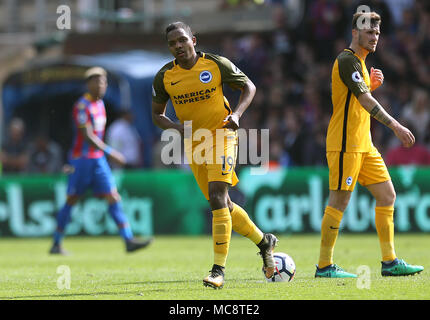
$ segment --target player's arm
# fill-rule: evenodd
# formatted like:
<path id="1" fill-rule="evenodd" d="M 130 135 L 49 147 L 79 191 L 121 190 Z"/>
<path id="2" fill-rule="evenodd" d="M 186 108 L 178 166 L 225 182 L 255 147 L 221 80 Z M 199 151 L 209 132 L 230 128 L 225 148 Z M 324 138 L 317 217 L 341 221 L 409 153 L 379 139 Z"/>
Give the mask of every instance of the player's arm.
<path id="1" fill-rule="evenodd" d="M 232 114 L 227 117 L 228 123 L 222 127 L 229 128 L 235 130 L 239 129 L 239 120 L 251 103 L 255 95 L 256 91 L 256 87 L 251 80 L 247 79 L 247 80 L 242 88 L 240 88 L 241 92 L 237 106 L 235 110 Z"/>
<path id="2" fill-rule="evenodd" d="M 184 130 L 184 125 L 180 124 L 174 122 L 169 118 L 165 115 L 168 99 L 169 101 L 170 97 L 164 86 L 164 76 L 165 66 L 155 75 L 152 88 L 152 120 L 154 124 L 164 130 L 167 129 L 175 129 L 179 131 L 183 136 Z"/>
<path id="3" fill-rule="evenodd" d="M 184 125 L 173 122 L 170 118 L 168 118 L 165 114 L 167 104 L 165 103 L 158 103 L 154 101 L 152 103 L 152 120 L 155 125 L 164 130 L 166 129 L 170 129 L 172 128 L 178 130 L 183 136 L 184 130 Z"/>
<path id="4" fill-rule="evenodd" d="M 415 138 L 409 129 L 403 126 L 396 120 L 386 112 L 386 111 L 373 96 L 369 93 L 364 93 L 358 96 L 358 100 L 363 107 L 368 111 L 371 116 L 381 123 L 390 128 L 399 139 L 405 147 L 411 147 L 415 142 Z"/>
<path id="5" fill-rule="evenodd" d="M 361 64 L 358 59 L 358 58 L 353 55 L 344 55 L 338 58 L 339 74 L 343 82 L 348 88 L 357 98 L 360 103 L 371 116 L 392 130 L 406 148 L 413 145 L 416 140 L 410 130 L 403 126 L 386 112 L 376 99 L 371 95 L 370 90 L 375 88 L 368 88 L 363 79 L 363 73 Z M 380 82 L 378 86 L 383 83 L 383 78 L 374 76 L 375 82 Z M 375 73 L 374 69 L 372 68 L 371 72 Z"/>
<path id="6" fill-rule="evenodd" d="M 80 126 L 79 129 L 82 134 L 86 140 L 92 146 L 98 149 L 103 151 L 108 157 L 118 164 L 122 166 L 126 164 L 125 158 L 122 154 L 106 144 L 95 134 L 94 135 L 93 126 L 88 122 L 84 126 Z"/>
<path id="7" fill-rule="evenodd" d="M 222 83 L 229 85 L 233 90 L 239 89 L 241 92 L 238 103 L 233 113 L 228 116 L 224 121 L 228 121 L 223 127 L 235 130 L 239 128 L 239 120 L 242 115 L 251 103 L 254 97 L 256 90 L 256 88 L 252 81 L 227 58 L 220 56 L 211 54 L 207 54 L 207 57 L 215 62 L 218 66 L 221 73 Z"/>

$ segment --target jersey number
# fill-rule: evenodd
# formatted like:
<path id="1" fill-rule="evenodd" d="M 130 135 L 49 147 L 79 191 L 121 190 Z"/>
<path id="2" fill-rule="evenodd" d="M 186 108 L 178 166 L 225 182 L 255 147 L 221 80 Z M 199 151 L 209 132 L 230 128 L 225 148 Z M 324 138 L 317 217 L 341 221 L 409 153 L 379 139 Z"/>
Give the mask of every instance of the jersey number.
<path id="1" fill-rule="evenodd" d="M 226 171 L 226 162 L 229 166 L 229 169 L 227 170 L 228 172 L 232 171 L 234 164 L 234 160 L 232 156 L 228 156 L 227 159 L 225 156 L 221 156 L 222 162 L 222 170 L 223 172 Z"/>

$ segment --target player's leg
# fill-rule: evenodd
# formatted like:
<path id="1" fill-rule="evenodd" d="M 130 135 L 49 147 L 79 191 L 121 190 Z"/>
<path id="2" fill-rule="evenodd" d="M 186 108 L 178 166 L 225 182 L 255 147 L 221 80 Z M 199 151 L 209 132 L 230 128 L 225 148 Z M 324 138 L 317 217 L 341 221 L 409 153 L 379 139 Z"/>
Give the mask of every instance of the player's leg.
<path id="1" fill-rule="evenodd" d="M 227 201 L 228 195 L 228 189 L 229 185 L 227 183 L 220 181 L 213 181 L 208 183 L 208 189 L 209 201 L 212 211 L 212 232 L 214 256 L 214 263 L 210 275 L 203 280 L 204 284 L 216 288 L 222 288 L 224 281 L 224 271 L 228 254 L 230 244 L 232 228 L 232 221 Z"/>
<path id="2" fill-rule="evenodd" d="M 321 227 L 321 233 L 320 254 L 318 266 L 321 269 L 333 264 L 333 254 L 336 241 L 338 236 L 339 228 L 343 214 L 349 202 L 351 195 L 351 191 L 341 190 L 329 190 L 329 200 L 324 212 Z"/>
<path id="3" fill-rule="evenodd" d="M 54 254 L 68 254 L 62 247 L 62 241 L 64 237 L 67 224 L 70 222 L 71 214 L 73 206 L 78 202 L 80 198 L 85 192 L 91 182 L 91 162 L 87 159 L 72 159 L 70 163 L 72 171 L 68 178 L 67 194 L 67 198 L 66 202 L 57 214 L 57 225 L 53 237 L 53 243 L 49 253 Z"/>
<path id="4" fill-rule="evenodd" d="M 394 246 L 394 224 L 393 220 L 394 210 L 394 206 L 396 195 L 389 173 L 383 160 L 376 148 L 373 148 L 372 151 L 366 154 L 363 159 L 362 169 L 358 178 L 361 185 L 366 187 L 376 200 L 375 213 L 375 225 L 379 238 L 382 255 L 382 260 L 385 262 L 392 262 L 396 257 Z"/>
<path id="5" fill-rule="evenodd" d="M 71 211 L 73 207 L 79 200 L 79 196 L 75 195 L 68 195 L 66 202 L 57 214 L 57 226 L 54 232 L 53 237 L 53 243 L 49 253 L 54 254 L 58 254 L 67 255 L 68 253 L 62 246 L 62 241 L 64 237 L 66 225 L 70 222 L 71 215 Z"/>
<path id="6" fill-rule="evenodd" d="M 225 263 L 222 261 L 217 261 L 222 258 L 222 254 L 216 252 L 223 248 L 220 246 L 223 246 L 225 250 L 227 244 L 219 244 L 217 249 L 215 242 L 218 241 L 213 238 L 214 244 L 213 243 L 214 257 L 214 263 L 210 272 L 209 275 L 204 278 L 203 281 L 204 286 L 211 287 L 215 289 L 219 289 L 223 287 L 224 283 L 224 277 Z M 208 171 L 205 164 L 197 164 L 189 161 L 191 169 L 198 185 L 204 196 L 210 204 L 209 188 L 208 175 Z M 219 230 L 215 229 L 214 224 L 219 224 L 224 220 L 218 221 L 222 216 L 223 210 L 221 210 L 219 215 L 216 213 L 212 213 L 212 233 Z M 225 220 L 227 224 L 223 229 L 229 229 L 227 217 Z M 223 203 L 218 207 L 222 209 Z M 231 227 L 231 217 L 230 219 L 230 229 Z M 213 203 L 217 202 L 214 198 Z M 222 239 L 218 242 L 224 242 Z M 216 260 L 215 258 L 215 257 L 219 256 Z M 214 194 L 213 198 L 216 196 Z M 214 217 L 217 216 L 217 219 Z"/>
<path id="7" fill-rule="evenodd" d="M 358 277 L 354 274 L 348 273 L 338 266 L 333 261 L 334 249 L 338 235 L 339 229 L 343 214 L 349 202 L 351 195 L 351 191 L 341 190 L 330 190 L 328 204 L 325 209 L 321 226 L 321 233 L 320 254 L 315 277 L 332 278 L 353 278 Z"/>
<path id="8" fill-rule="evenodd" d="M 394 205 L 396 194 L 391 180 L 389 180 L 384 182 L 368 185 L 366 187 L 376 200 L 375 213 L 375 224 L 380 244 L 382 258 L 381 267 L 381 274 L 384 276 L 395 276 L 412 275 L 421 272 L 424 268 L 421 266 L 410 265 L 403 260 L 397 258 L 395 251 L 394 244 Z"/>
<path id="9" fill-rule="evenodd" d="M 232 184 L 232 173 L 234 172 L 235 158 L 235 145 L 237 145 L 237 136 L 234 131 L 224 130 L 219 130 L 213 138 L 211 145 L 206 145 L 205 154 L 205 162 L 201 165 L 193 165 L 194 169 L 192 168 L 199 186 L 210 204 L 212 212 L 212 230 L 214 257 L 214 263 L 210 275 L 203 280 L 204 286 L 210 286 L 214 288 L 221 288 L 224 283 L 224 272 L 230 244 L 232 228 L 232 218 L 230 213 L 228 191 L 229 188 Z"/>
<path id="10" fill-rule="evenodd" d="M 263 232 L 261 231 L 249 217 L 246 211 L 241 207 L 237 204 L 231 201 L 230 197 L 228 195 L 228 205 L 232 219 L 232 229 L 236 232 L 249 239 L 257 245 L 263 240 L 264 236 Z"/>
<path id="11" fill-rule="evenodd" d="M 260 251 L 259 253 L 263 259 L 263 265 L 266 272 L 266 277 L 268 278 L 272 277 L 274 272 L 275 266 L 273 255 L 273 251 L 278 241 L 278 239 L 272 234 L 264 234 L 255 224 L 249 217 L 249 216 L 245 210 L 235 203 L 228 197 L 228 205 L 232 219 L 232 229 L 236 232 L 246 237 L 256 244 Z"/>
<path id="12" fill-rule="evenodd" d="M 135 239 L 127 217 L 124 212 L 122 206 L 121 198 L 117 190 L 112 173 L 105 157 L 96 159 L 96 166 L 93 184 L 93 190 L 95 194 L 103 197 L 108 203 L 108 211 L 118 227 L 120 236 L 125 242 L 127 252 L 132 252 L 139 249 L 144 248 L 152 242 L 151 238 L 143 241 L 141 240 Z"/>
<path id="13" fill-rule="evenodd" d="M 388 263 L 396 259 L 396 255 L 394 245 L 394 205 L 396 196 L 394 188 L 391 180 L 366 186 L 366 187 L 376 200 L 375 211 L 375 225 L 379 239 L 382 257 L 382 261 Z"/>
<path id="14" fill-rule="evenodd" d="M 105 198 L 108 203 L 108 209 L 111 216 L 115 222 L 118 227 L 119 233 L 122 239 L 124 240 L 127 252 L 131 252 L 147 247 L 152 241 L 152 237 L 145 240 L 140 240 L 135 238 L 132 231 L 127 217 L 123 211 L 122 206 L 121 198 L 115 187 L 110 194 L 105 195 Z"/>
<path id="15" fill-rule="evenodd" d="M 359 169 L 361 162 L 360 155 L 353 153 L 328 152 L 327 157 L 329 169 L 329 199 L 328 204 L 325 209 L 321 225 L 321 231 L 320 254 L 315 277 L 340 278 L 345 278 L 356 277 L 356 275 L 346 272 L 333 262 L 334 249 L 338 235 L 339 229 L 343 214 L 346 209 L 357 180 Z"/>

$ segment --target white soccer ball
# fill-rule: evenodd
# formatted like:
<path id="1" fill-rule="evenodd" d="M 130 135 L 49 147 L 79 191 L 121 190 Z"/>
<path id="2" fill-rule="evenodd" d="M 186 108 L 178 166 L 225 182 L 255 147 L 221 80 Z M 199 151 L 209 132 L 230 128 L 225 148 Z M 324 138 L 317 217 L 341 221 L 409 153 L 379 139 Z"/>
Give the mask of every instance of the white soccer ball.
<path id="1" fill-rule="evenodd" d="M 296 271 L 295 262 L 287 253 L 277 252 L 273 254 L 275 262 L 275 270 L 274 275 L 270 278 L 265 277 L 268 282 L 288 282 L 293 280 Z M 265 273 L 263 267 L 263 275 Z"/>

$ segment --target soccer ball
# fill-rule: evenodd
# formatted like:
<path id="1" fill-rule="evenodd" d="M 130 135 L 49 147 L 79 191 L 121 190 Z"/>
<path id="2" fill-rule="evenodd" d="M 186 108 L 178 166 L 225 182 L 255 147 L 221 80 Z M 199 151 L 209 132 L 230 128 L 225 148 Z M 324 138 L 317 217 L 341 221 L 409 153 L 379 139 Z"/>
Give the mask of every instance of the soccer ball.
<path id="1" fill-rule="evenodd" d="M 278 252 L 273 254 L 275 262 L 275 270 L 274 275 L 270 278 L 265 277 L 268 282 L 289 282 L 294 278 L 296 270 L 295 263 L 291 257 L 287 253 Z M 263 275 L 265 273 L 263 267 Z"/>

